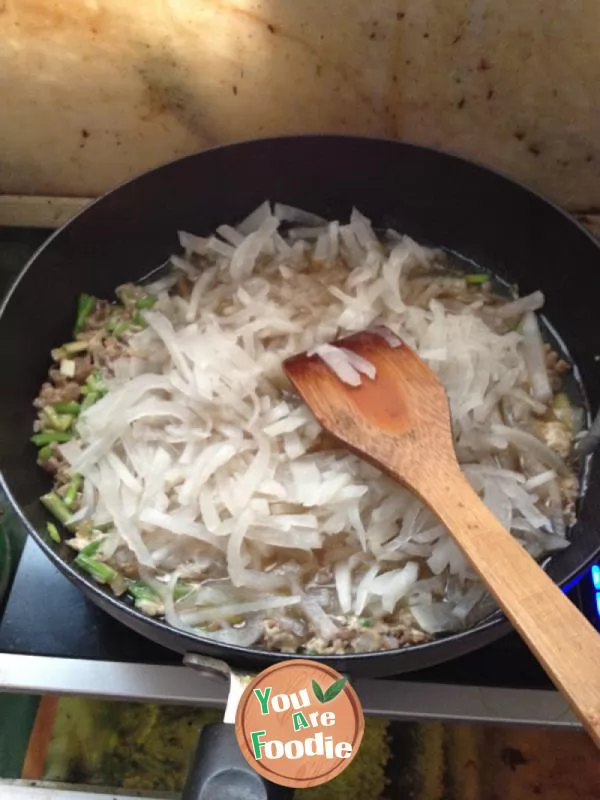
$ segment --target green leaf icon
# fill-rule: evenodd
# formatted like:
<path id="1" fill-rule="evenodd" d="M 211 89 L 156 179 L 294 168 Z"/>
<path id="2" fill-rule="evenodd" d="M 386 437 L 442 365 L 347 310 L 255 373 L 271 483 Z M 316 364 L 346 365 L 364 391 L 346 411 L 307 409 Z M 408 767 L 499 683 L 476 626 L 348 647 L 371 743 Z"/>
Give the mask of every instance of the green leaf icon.
<path id="1" fill-rule="evenodd" d="M 322 690 L 317 681 L 313 679 L 312 682 L 312 686 L 313 692 L 318 701 L 322 703 L 326 702 L 325 699 L 324 694 Z"/>
<path id="2" fill-rule="evenodd" d="M 336 698 L 343 689 L 346 683 L 347 678 L 343 677 L 336 681 L 326 690 L 324 694 L 324 698 L 323 702 L 327 703 L 328 702 Z"/>
<path id="3" fill-rule="evenodd" d="M 346 683 L 347 679 L 343 677 L 335 681 L 325 692 L 324 692 L 316 680 L 312 679 L 312 686 L 313 692 L 318 701 L 324 704 L 336 698 L 343 689 Z"/>

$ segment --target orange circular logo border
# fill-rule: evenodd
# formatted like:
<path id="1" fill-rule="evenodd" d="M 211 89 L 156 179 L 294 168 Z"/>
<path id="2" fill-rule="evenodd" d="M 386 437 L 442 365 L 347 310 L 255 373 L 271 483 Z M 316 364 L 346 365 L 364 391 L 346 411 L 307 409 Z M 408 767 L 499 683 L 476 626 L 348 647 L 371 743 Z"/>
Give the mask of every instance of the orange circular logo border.
<path id="1" fill-rule="evenodd" d="M 254 755 L 247 722 L 252 716 L 250 701 L 259 702 L 253 691 L 271 680 L 276 674 L 297 672 L 304 669 L 307 674 L 306 682 L 308 691 L 311 685 L 311 673 L 317 673 L 333 682 L 345 677 L 332 668 L 317 661 L 306 659 L 294 659 L 275 664 L 258 674 L 246 687 L 240 701 L 236 715 L 235 731 L 237 740 L 244 758 L 261 776 L 274 783 L 292 788 L 308 788 L 326 783 L 336 777 L 353 761 L 361 744 L 364 732 L 364 717 L 359 699 L 353 687 L 346 681 L 339 696 L 343 695 L 348 704 L 354 723 L 354 729 L 351 737 L 344 729 L 344 738 L 352 747 L 351 756 L 343 758 L 325 759 L 325 756 L 303 756 L 297 760 L 286 759 L 258 760 Z M 314 773 L 306 777 L 294 777 L 294 766 L 299 767 L 307 764 L 306 758 L 317 759 L 328 769 Z M 294 729 L 290 718 L 290 738 L 298 739 L 302 734 Z M 277 764 L 286 764 L 289 769 L 278 771 Z M 309 730 L 303 733 L 310 735 L 313 731 Z M 255 728 L 255 723 L 249 726 Z"/>

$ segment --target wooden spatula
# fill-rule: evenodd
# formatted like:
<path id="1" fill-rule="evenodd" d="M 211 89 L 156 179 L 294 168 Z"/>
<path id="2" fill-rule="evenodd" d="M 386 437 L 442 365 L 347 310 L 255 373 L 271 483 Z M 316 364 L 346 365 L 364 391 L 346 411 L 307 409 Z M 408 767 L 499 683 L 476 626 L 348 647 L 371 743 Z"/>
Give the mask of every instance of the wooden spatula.
<path id="1" fill-rule="evenodd" d="M 365 331 L 335 342 L 368 360 L 377 369 L 374 380 L 363 375 L 360 386 L 348 386 L 319 357 L 302 354 L 289 359 L 283 364 L 287 375 L 325 430 L 419 496 L 440 518 L 514 626 L 573 709 L 600 748 L 600 635 L 481 501 L 464 476 L 455 456 L 448 402 L 445 390 L 435 374 L 413 351 L 384 329 L 381 333 Z"/>

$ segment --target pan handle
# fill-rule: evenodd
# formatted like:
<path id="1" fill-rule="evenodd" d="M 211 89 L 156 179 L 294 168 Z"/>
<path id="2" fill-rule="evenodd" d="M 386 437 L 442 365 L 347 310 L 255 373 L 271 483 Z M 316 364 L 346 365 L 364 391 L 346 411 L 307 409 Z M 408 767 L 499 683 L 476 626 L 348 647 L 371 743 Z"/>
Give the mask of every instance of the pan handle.
<path id="1" fill-rule="evenodd" d="M 200 733 L 192 763 L 182 795 L 182 800 L 292 800 L 294 790 L 264 781 L 243 757 L 236 739 L 234 725 L 226 723 L 206 725 Z"/>

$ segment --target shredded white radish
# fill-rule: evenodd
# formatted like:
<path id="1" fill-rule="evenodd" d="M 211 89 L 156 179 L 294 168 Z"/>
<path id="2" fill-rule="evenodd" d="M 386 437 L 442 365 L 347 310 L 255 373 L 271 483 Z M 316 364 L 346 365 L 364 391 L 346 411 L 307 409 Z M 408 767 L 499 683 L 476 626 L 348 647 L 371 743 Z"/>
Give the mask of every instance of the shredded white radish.
<path id="1" fill-rule="evenodd" d="M 547 403 L 552 397 L 552 390 L 546 365 L 546 355 L 537 319 L 534 313 L 530 311 L 524 315 L 521 325 L 523 336 L 524 352 L 534 399 L 542 403 Z"/>
<path id="2" fill-rule="evenodd" d="M 499 308 L 496 313 L 500 317 L 505 319 L 520 316 L 527 312 L 532 312 L 537 311 L 543 307 L 545 300 L 543 292 L 537 291 L 518 299 Z"/>
<path id="3" fill-rule="evenodd" d="M 164 277 L 145 289 L 157 299 L 152 309 L 144 311 L 145 329 L 126 335 L 126 350 L 102 369 L 109 392 L 80 416 L 77 440 L 58 446 L 72 473 L 82 475 L 81 503 L 72 520 L 113 525 L 100 553 L 118 568 L 137 573 L 154 592 L 168 622 L 223 642 L 329 654 L 422 641 L 424 636 L 461 629 L 479 616 L 485 592 L 454 541 L 421 502 L 367 463 L 324 438 L 311 413 L 291 391 L 280 365 L 285 358 L 304 351 L 321 359 L 346 385 L 378 380 L 374 365 L 334 341 L 369 327 L 395 348 L 407 343 L 425 358 L 447 389 L 459 461 L 473 487 L 494 514 L 536 557 L 564 545 L 565 525 L 559 481 L 571 474 L 562 456 L 538 435 L 533 415 L 547 415 L 553 395 L 539 325 L 534 313 L 544 303 L 541 293 L 491 307 L 459 277 L 444 272 L 442 256 L 395 232 L 380 240 L 368 219 L 355 209 L 346 225 L 285 205 L 264 203 L 237 226 L 223 225 L 208 239 L 180 232 L 184 254 L 172 262 L 189 283 L 189 292 L 181 293 Z M 182 601 L 176 592 L 182 580 L 191 588 Z M 373 627 L 360 627 L 363 616 Z"/>

